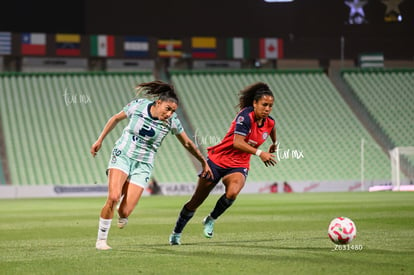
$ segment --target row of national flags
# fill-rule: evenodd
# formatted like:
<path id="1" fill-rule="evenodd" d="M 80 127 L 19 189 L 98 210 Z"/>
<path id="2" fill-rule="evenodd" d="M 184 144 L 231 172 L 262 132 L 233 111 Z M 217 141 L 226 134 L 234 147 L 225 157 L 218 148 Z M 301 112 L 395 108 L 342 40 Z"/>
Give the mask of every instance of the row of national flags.
<path id="1" fill-rule="evenodd" d="M 278 59 L 284 57 L 283 40 L 278 38 L 259 38 L 253 39 L 238 37 L 234 37 L 223 39 L 219 39 L 215 37 L 193 37 L 185 39 L 151 39 L 147 37 L 139 36 L 129 36 L 99 35 L 82 36 L 79 34 L 53 34 L 52 38 L 44 33 L 20 33 L 20 55 L 45 56 L 52 52 L 47 47 L 53 47 L 52 50 L 56 56 L 82 56 L 82 51 L 85 47 L 89 48 L 88 55 L 94 57 L 115 57 L 120 55 L 120 51 L 123 57 L 138 58 L 150 58 L 156 56 L 163 58 L 174 58 L 189 57 L 197 59 L 213 59 L 217 58 L 240 59 L 258 58 L 269 59 Z M 0 32 L 0 55 L 11 55 L 13 38 L 11 32 Z"/>

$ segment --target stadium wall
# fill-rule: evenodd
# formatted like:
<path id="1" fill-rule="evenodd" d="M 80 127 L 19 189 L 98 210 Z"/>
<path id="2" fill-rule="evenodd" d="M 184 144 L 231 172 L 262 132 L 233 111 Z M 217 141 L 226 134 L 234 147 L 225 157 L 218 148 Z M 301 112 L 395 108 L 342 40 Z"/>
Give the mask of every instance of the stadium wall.
<path id="1" fill-rule="evenodd" d="M 367 191 L 374 186 L 379 187 L 383 186 L 385 190 L 390 190 L 391 184 L 389 181 L 378 181 L 366 182 L 362 187 L 361 182 L 349 180 L 347 181 L 311 181 L 277 182 L 248 182 L 240 193 L 245 194 L 286 193 L 332 192 L 354 192 Z M 51 197 L 55 198 L 62 197 L 106 197 L 108 189 L 107 185 L 97 184 L 95 185 L 54 185 L 32 186 L 0 186 L 0 199 L 46 198 Z M 170 182 L 172 183 L 164 183 L 159 185 L 161 191 L 155 195 L 168 195 L 166 196 L 177 195 L 190 196 L 194 191 L 196 186 L 194 182 L 178 183 Z M 220 182 L 212 192 L 212 194 L 220 194 L 224 193 L 224 185 Z M 142 195 L 149 196 L 153 194 L 152 189 L 146 189 Z"/>

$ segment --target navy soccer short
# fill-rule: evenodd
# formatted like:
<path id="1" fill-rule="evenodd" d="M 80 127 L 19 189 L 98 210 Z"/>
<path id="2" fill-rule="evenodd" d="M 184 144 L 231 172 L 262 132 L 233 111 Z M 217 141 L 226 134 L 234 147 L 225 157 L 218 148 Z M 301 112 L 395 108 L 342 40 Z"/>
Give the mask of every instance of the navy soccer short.
<path id="1" fill-rule="evenodd" d="M 214 184 L 218 183 L 221 179 L 227 175 L 232 173 L 239 172 L 243 174 L 246 179 L 248 175 L 248 169 L 246 168 L 240 167 L 228 168 L 224 168 L 217 165 L 209 159 L 207 159 L 207 162 L 210 167 L 210 168 L 212 171 L 214 178 L 215 179 L 211 180 Z M 201 176 L 201 172 L 200 171 L 199 176 Z"/>

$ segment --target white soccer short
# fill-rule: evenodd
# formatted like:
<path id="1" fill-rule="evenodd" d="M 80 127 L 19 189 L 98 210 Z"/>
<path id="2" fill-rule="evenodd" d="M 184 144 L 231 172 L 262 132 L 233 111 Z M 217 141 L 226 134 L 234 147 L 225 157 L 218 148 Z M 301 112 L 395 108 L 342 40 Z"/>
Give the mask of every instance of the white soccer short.
<path id="1" fill-rule="evenodd" d="M 128 181 L 133 184 L 137 185 L 145 189 L 148 185 L 149 180 L 151 176 L 153 168 L 152 164 L 135 160 L 128 157 L 120 150 L 114 149 L 109 160 L 108 169 L 117 169 L 122 171 L 128 175 Z"/>

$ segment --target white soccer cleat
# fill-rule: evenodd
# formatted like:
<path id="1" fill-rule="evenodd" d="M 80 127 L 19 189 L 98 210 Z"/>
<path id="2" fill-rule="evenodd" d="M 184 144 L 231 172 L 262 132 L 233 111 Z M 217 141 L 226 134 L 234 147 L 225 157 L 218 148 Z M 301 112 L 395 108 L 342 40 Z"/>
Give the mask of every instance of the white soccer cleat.
<path id="1" fill-rule="evenodd" d="M 117 224 L 118 228 L 123 229 L 128 223 L 128 218 L 120 218 L 119 217 L 118 222 Z"/>
<path id="2" fill-rule="evenodd" d="M 96 245 L 96 249 L 99 250 L 110 250 L 112 249 L 109 245 L 108 247 L 106 240 L 97 240 Z"/>

